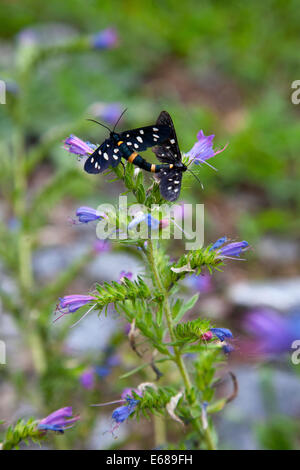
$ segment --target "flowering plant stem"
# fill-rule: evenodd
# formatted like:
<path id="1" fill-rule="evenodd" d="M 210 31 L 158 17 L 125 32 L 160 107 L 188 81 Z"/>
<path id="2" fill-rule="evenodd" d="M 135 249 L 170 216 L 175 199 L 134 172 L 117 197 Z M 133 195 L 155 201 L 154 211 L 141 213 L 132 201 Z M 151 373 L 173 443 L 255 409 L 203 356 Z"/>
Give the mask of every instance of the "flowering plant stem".
<path id="1" fill-rule="evenodd" d="M 147 242 L 147 258 L 149 263 L 149 267 L 153 275 L 157 289 L 158 289 L 163 299 L 164 312 L 168 327 L 169 334 L 172 342 L 176 341 L 173 329 L 173 322 L 169 299 L 169 295 L 167 289 L 165 289 L 161 280 L 159 271 L 155 262 L 154 246 L 151 238 L 149 238 Z M 195 405 L 195 398 L 192 392 L 192 383 L 179 348 L 175 346 L 173 347 L 174 353 L 173 360 L 176 364 L 185 386 L 186 394 L 188 400 L 191 405 Z M 215 446 L 211 434 L 209 427 L 204 430 L 201 429 L 198 419 L 194 419 L 193 424 L 195 429 L 206 442 L 207 449 L 211 450 L 215 450 Z"/>

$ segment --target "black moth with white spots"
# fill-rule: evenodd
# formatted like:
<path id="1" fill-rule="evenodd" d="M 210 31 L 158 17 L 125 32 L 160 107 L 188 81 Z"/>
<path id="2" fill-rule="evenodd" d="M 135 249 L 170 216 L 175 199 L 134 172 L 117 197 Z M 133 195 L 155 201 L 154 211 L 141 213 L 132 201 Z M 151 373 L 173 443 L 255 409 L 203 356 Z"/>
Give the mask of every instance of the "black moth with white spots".
<path id="1" fill-rule="evenodd" d="M 186 171 L 187 167 L 182 162 L 181 155 L 173 122 L 171 117 L 168 112 L 162 111 L 157 120 L 157 125 L 167 125 L 170 129 L 170 136 L 163 144 L 155 146 L 152 150 L 161 162 L 168 165 L 161 169 L 158 175 L 160 182 L 160 191 L 163 198 L 172 202 L 178 199 L 180 193 L 182 178 L 182 173 Z"/>
<path id="2" fill-rule="evenodd" d="M 166 125 L 153 125 L 126 131 L 121 133 L 111 132 L 110 137 L 103 142 L 86 161 L 84 167 L 86 172 L 94 174 L 101 173 L 110 167 L 108 166 L 115 167 L 120 163 L 121 157 L 128 159 L 133 152 L 141 152 L 146 150 L 146 149 L 162 142 L 169 136 L 170 130 Z"/>
<path id="3" fill-rule="evenodd" d="M 119 134 L 114 131 L 110 131 L 110 137 L 103 142 L 88 158 L 85 163 L 84 168 L 86 172 L 94 174 L 102 173 L 110 167 L 116 167 L 121 161 L 122 156 L 128 161 L 147 171 L 158 174 L 160 182 L 160 191 L 162 196 L 169 201 L 174 201 L 179 197 L 182 177 L 182 172 L 186 171 L 187 167 L 181 162 L 181 153 L 179 148 L 173 123 L 171 117 L 166 111 L 162 111 L 154 125 L 127 131 Z M 154 147 L 155 154 L 162 164 L 152 164 L 148 162 L 137 153 L 145 150 L 149 147 Z"/>

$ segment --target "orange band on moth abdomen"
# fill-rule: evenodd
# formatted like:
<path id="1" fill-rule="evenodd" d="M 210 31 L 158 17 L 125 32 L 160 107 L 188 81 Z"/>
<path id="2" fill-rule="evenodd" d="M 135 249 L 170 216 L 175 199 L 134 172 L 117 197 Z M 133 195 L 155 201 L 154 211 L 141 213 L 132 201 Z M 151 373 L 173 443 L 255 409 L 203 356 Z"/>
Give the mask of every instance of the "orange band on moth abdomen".
<path id="1" fill-rule="evenodd" d="M 135 152 L 134 152 L 129 156 L 128 161 L 131 163 L 133 163 L 134 159 L 136 158 L 138 154 Z"/>
<path id="2" fill-rule="evenodd" d="M 155 164 L 151 164 L 151 172 L 155 172 L 156 168 L 156 165 Z"/>
<path id="3" fill-rule="evenodd" d="M 119 146 L 124 142 L 122 141 L 120 141 L 116 144 Z"/>

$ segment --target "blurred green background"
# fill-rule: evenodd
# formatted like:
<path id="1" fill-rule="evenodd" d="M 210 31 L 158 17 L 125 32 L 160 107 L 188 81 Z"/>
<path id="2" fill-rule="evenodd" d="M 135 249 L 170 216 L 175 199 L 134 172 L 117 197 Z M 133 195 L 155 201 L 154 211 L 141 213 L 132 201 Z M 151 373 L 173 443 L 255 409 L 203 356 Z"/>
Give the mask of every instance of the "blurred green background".
<path id="1" fill-rule="evenodd" d="M 0 77 L 8 83 L 14 83 L 14 64 L 17 35 L 27 27 L 36 31 L 44 44 L 78 35 L 91 35 L 107 27 L 116 28 L 119 38 L 117 46 L 111 50 L 55 55 L 39 64 L 29 79 L 28 112 L 25 117 L 26 143 L 29 152 L 52 128 L 61 129 L 61 138 L 47 144 L 30 175 L 28 199 L 48 181 L 51 174 L 63 175 L 68 171 L 68 180 L 62 179 L 60 195 L 50 189 L 38 203 L 51 219 L 51 224 L 60 223 L 59 234 L 55 237 L 48 227 L 39 236 L 42 245 L 60 244 L 67 246 L 73 236 L 63 234 L 69 230 L 62 221 L 79 205 L 93 205 L 114 201 L 121 189 L 116 185 L 108 185 L 104 178 L 92 178 L 74 167 L 74 159 L 63 151 L 61 141 L 74 131 L 85 140 L 101 142 L 106 133 L 84 119 L 91 116 L 88 108 L 96 102 L 120 104 L 121 109 L 129 107 L 119 129 L 144 125 L 153 121 L 162 109 L 167 109 L 173 117 L 182 151 L 190 150 L 200 129 L 207 135 L 215 133 L 215 148 L 220 148 L 229 142 L 227 150 L 211 161 L 217 172 L 204 165 L 198 173 L 204 185 L 204 192 L 196 181 L 185 179 L 181 200 L 205 204 L 206 216 L 205 237 L 208 244 L 223 235 L 248 240 L 252 247 L 247 264 L 230 265 L 218 282 L 224 286 L 240 279 L 261 280 L 281 277 L 294 278 L 298 273 L 299 209 L 299 156 L 300 107 L 291 103 L 292 81 L 299 79 L 300 15 L 299 2 L 278 0 L 244 2 L 240 1 L 140 1 L 72 0 L 44 2 L 29 0 L 18 1 L 2 0 L 0 11 Z M 272 429 L 268 435 L 264 429 L 257 430 L 261 441 L 268 448 L 283 445 L 279 428 L 285 437 L 289 423 L 272 422 Z M 4 143 L 12 132 L 12 118 L 2 105 L 0 111 L 0 138 Z M 235 326 L 235 305 L 223 309 Z M 6 205 L 2 212 L 6 221 L 11 217 Z M 7 100 L 17 99 L 14 93 L 9 93 Z M 64 202 L 56 206 L 62 195 Z"/>

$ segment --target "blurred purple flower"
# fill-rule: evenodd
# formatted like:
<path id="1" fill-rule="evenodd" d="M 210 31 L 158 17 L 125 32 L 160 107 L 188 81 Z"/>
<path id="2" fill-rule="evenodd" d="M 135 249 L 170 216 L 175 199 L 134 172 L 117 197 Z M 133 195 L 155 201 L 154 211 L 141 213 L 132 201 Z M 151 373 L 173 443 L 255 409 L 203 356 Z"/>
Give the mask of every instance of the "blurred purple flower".
<path id="1" fill-rule="evenodd" d="M 64 141 L 64 148 L 69 152 L 82 157 L 91 155 L 94 151 L 96 147 L 95 145 L 88 142 L 85 142 L 79 138 L 72 134 Z"/>
<path id="2" fill-rule="evenodd" d="M 80 382 L 83 387 L 88 390 L 90 390 L 94 388 L 95 382 L 94 368 L 92 368 L 90 367 L 83 372 L 80 377 Z"/>
<path id="3" fill-rule="evenodd" d="M 96 241 L 93 246 L 94 251 L 99 254 L 107 252 L 111 250 L 111 243 L 107 240 L 100 240 L 100 239 Z"/>
<path id="4" fill-rule="evenodd" d="M 67 429 L 73 427 L 71 426 L 81 418 L 78 416 L 72 417 L 72 407 L 66 407 L 57 410 L 49 415 L 45 418 L 39 421 L 38 425 L 38 429 L 43 430 L 49 430 L 56 431 L 62 433 Z"/>
<path id="5" fill-rule="evenodd" d="M 191 288 L 201 293 L 207 293 L 211 292 L 213 287 L 212 284 L 212 276 L 208 274 L 203 274 L 197 275 L 193 274 L 186 279 L 186 284 Z"/>
<path id="6" fill-rule="evenodd" d="M 109 124 L 115 124 L 122 112 L 122 108 L 120 104 L 118 103 L 107 103 L 95 102 L 97 103 L 93 103 L 88 109 L 88 112 L 92 114 L 98 119 L 103 120 Z"/>
<path id="7" fill-rule="evenodd" d="M 76 215 L 78 218 L 78 222 L 81 223 L 88 223 L 97 220 L 102 220 L 102 219 L 107 217 L 105 213 L 103 212 L 98 211 L 93 208 L 86 206 L 81 206 L 83 207 L 79 207 L 76 211 Z"/>
<path id="8" fill-rule="evenodd" d="M 208 159 L 215 156 L 225 150 L 228 144 L 220 150 L 216 151 L 213 150 L 213 143 L 214 135 L 205 136 L 202 130 L 200 130 L 197 135 L 198 140 L 194 145 L 190 151 L 185 155 L 189 157 L 189 162 L 193 162 L 196 164 L 200 164 L 204 162 Z"/>
<path id="9" fill-rule="evenodd" d="M 222 342 L 227 338 L 233 338 L 233 336 L 230 330 L 226 328 L 210 328 L 210 332 L 215 336 Z"/>
<path id="10" fill-rule="evenodd" d="M 119 355 L 114 354 L 107 357 L 104 361 L 102 365 L 98 365 L 87 369 L 81 374 L 80 378 L 80 382 L 83 387 L 87 389 L 93 389 L 95 385 L 95 376 L 102 378 L 106 377 L 111 374 L 113 367 L 117 367 L 121 363 Z"/>
<path id="11" fill-rule="evenodd" d="M 118 354 L 114 354 L 110 356 L 109 356 L 106 362 L 106 365 L 109 367 L 115 367 L 120 365 L 121 363 L 121 359 L 119 355 Z"/>
<path id="12" fill-rule="evenodd" d="M 249 346 L 253 353 L 265 355 L 277 355 L 291 350 L 291 346 L 294 341 L 300 338 L 300 311 L 284 316 L 271 309 L 265 308 L 258 308 L 247 315 L 243 325 L 247 333 L 251 333 L 255 342 Z"/>
<path id="13" fill-rule="evenodd" d="M 124 278 L 126 278 L 130 280 L 130 282 L 133 278 L 133 273 L 131 272 L 127 272 L 123 270 L 120 273 L 119 277 L 117 282 L 120 283 L 124 281 Z"/>
<path id="14" fill-rule="evenodd" d="M 25 28 L 27 29 L 24 29 L 17 34 L 17 40 L 21 46 L 33 46 L 37 45 L 38 41 L 38 38 L 36 33 L 33 29 L 29 28 Z"/>
<path id="15" fill-rule="evenodd" d="M 97 49 L 105 49 L 112 48 L 116 46 L 118 42 L 118 36 L 117 31 L 113 28 L 108 28 L 99 32 L 92 37 L 91 42 L 92 47 L 96 48 Z"/>
<path id="16" fill-rule="evenodd" d="M 225 236 L 215 242 L 209 250 L 210 251 L 214 250 L 218 253 L 218 257 L 239 257 L 242 252 L 246 250 L 249 245 L 246 241 L 228 243 L 228 244 L 224 246 L 224 245 L 227 241 L 227 237 Z"/>

